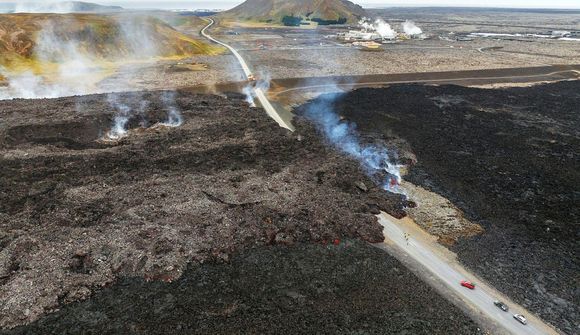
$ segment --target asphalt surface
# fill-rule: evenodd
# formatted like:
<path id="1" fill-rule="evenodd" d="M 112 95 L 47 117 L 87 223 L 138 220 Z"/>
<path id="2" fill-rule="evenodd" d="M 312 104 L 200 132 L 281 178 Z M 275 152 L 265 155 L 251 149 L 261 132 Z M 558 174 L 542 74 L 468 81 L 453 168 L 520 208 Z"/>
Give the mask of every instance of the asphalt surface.
<path id="1" fill-rule="evenodd" d="M 284 120 L 281 116 L 276 110 L 267 98 L 263 89 L 262 88 L 253 86 L 252 88 L 254 93 L 260 104 L 270 117 L 276 121 L 281 127 L 294 131 L 292 124 Z M 251 78 L 253 75 L 247 63 L 239 53 L 238 51 L 231 46 L 212 37 L 206 31 L 216 22 L 212 19 L 210 19 L 208 25 L 201 30 L 202 36 L 213 42 L 223 46 L 227 48 L 235 56 L 239 63 L 247 79 Z"/>
<path id="2" fill-rule="evenodd" d="M 519 335 L 557 334 L 555 331 L 525 310 L 483 283 L 477 278 L 462 268 L 455 262 L 451 262 L 443 256 L 437 254 L 433 249 L 442 248 L 429 240 L 410 236 L 406 240 L 405 235 L 408 231 L 402 224 L 386 214 L 382 214 L 378 216 L 380 224 L 384 227 L 385 242 L 380 247 L 392 251 L 387 245 L 392 245 L 405 255 L 411 257 L 417 268 L 428 271 L 438 282 L 443 284 L 449 289 L 448 293 L 453 295 L 467 305 L 467 309 L 475 309 L 508 333 Z M 496 299 L 509 305 L 509 312 L 504 312 L 493 304 Z M 527 325 L 521 324 L 513 318 L 513 314 L 522 314 L 529 320 Z M 473 291 L 460 285 L 461 280 L 469 280 L 475 283 L 476 287 Z M 425 278 L 425 271 L 420 271 Z"/>

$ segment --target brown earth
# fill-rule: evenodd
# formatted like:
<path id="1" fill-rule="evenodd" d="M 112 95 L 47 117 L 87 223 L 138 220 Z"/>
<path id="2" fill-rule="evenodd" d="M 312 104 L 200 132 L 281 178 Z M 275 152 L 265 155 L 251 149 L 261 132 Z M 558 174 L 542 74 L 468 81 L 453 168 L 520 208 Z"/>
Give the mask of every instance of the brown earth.
<path id="1" fill-rule="evenodd" d="M 212 260 L 228 261 L 235 252 L 248 247 L 313 241 L 324 242 L 350 237 L 375 242 L 383 240 L 382 229 L 373 215 L 383 210 L 401 218 L 405 201 L 399 196 L 383 192 L 363 172 L 357 163 L 328 148 L 308 123 L 297 120 L 297 132 L 290 133 L 280 128 L 260 110 L 248 107 L 241 96 L 219 97 L 177 93 L 174 103 L 185 119 L 182 127 L 172 128 L 155 125 L 167 119 L 167 107 L 161 103 L 168 94 L 157 92 L 107 96 L 101 95 L 44 100 L 0 101 L 0 327 L 11 327 L 28 323 L 71 302 L 86 299 L 97 289 L 113 283 L 120 277 L 140 277 L 152 280 L 174 281 L 182 275 L 188 263 L 197 264 Z M 110 130 L 115 113 L 108 100 L 132 107 L 129 136 L 117 141 L 104 141 L 103 137 Z"/>

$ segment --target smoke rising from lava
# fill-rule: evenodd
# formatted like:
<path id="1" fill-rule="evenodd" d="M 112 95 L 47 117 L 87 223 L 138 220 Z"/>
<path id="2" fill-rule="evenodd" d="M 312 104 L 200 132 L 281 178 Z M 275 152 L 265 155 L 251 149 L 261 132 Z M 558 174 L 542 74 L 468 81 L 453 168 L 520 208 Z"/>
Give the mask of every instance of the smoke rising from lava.
<path id="1" fill-rule="evenodd" d="M 255 100 L 256 96 L 255 89 L 261 89 L 265 93 L 269 92 L 270 86 L 271 76 L 268 72 L 260 71 L 257 77 L 255 82 L 250 83 L 243 88 L 243 92 L 246 96 L 246 102 L 252 107 L 256 107 Z"/>
<path id="2" fill-rule="evenodd" d="M 182 125 L 184 121 L 176 102 L 176 93 L 172 91 L 162 91 L 158 98 L 148 99 L 143 92 L 119 93 L 111 93 L 107 95 L 109 105 L 114 113 L 111 127 L 104 139 L 113 140 L 118 140 L 128 135 L 129 125 L 137 126 L 141 128 L 145 128 L 161 126 L 168 127 L 178 127 Z M 148 115 L 151 110 L 161 111 L 166 112 L 166 117 L 160 120 L 157 115 L 153 125 Z"/>
<path id="3" fill-rule="evenodd" d="M 34 58 L 47 66 L 53 66 L 57 69 L 50 73 L 50 79 L 29 71 L 21 73 L 13 73 L 4 68 L 0 68 L 0 74 L 8 79 L 8 88 L 0 92 L 0 99 L 21 98 L 29 99 L 38 98 L 52 98 L 84 94 L 92 89 L 92 83 L 88 79 L 91 73 L 99 69 L 94 58 L 81 51 L 81 46 L 76 40 L 64 40 L 58 30 L 57 22 L 49 21 L 44 23 L 36 38 L 36 44 L 34 50 Z"/>
<path id="4" fill-rule="evenodd" d="M 175 102 L 176 100 L 175 96 L 175 92 L 166 92 L 168 91 L 162 93 L 161 99 L 168 113 L 166 121 L 163 122 L 162 125 L 170 127 L 177 127 L 181 126 L 183 122 L 183 118 L 177 107 Z"/>
<path id="5" fill-rule="evenodd" d="M 361 143 L 359 134 L 356 129 L 356 125 L 352 123 L 342 120 L 338 114 L 333 110 L 333 103 L 343 93 L 332 93 L 322 95 L 308 104 L 304 114 L 308 119 L 312 120 L 325 136 L 328 141 L 335 147 L 359 161 L 370 176 L 380 178 L 386 175 L 385 180 L 382 181 L 382 185 L 385 190 L 395 193 L 403 193 L 399 186 L 401 182 L 401 165 L 396 164 L 393 156 L 386 147 L 377 145 L 365 144 Z"/>
<path id="6" fill-rule="evenodd" d="M 127 91 L 133 89 L 132 78 L 136 76 L 127 67 L 123 69 L 124 76 L 107 81 L 106 88 L 98 87 L 99 82 L 104 78 L 107 72 L 128 60 L 151 60 L 161 55 L 161 49 L 153 38 L 154 34 L 153 27 L 142 22 L 147 19 L 142 16 L 126 14 L 121 16 L 103 15 L 111 31 L 110 35 L 101 36 L 91 25 L 73 16 L 50 17 L 40 24 L 40 31 L 36 34 L 31 61 L 38 63 L 38 68 L 35 72 L 31 71 L 20 72 L 0 67 L 0 74 L 7 79 L 8 86 L 0 91 L 0 99 L 23 98 L 27 99 L 42 98 L 50 98 L 108 92 Z M 104 38 L 109 42 L 108 47 L 98 47 Z M 71 27 L 79 26 L 80 31 L 70 30 Z"/>

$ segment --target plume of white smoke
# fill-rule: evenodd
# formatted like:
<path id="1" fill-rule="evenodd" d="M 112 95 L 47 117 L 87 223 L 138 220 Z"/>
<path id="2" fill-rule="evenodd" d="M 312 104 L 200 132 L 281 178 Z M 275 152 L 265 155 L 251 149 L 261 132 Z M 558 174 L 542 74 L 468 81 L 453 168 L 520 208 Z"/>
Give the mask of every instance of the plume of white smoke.
<path id="1" fill-rule="evenodd" d="M 376 31 L 382 38 L 387 39 L 393 39 L 397 37 L 397 32 L 393 29 L 392 29 L 390 25 L 383 20 L 378 18 L 375 22 L 375 27 Z"/>
<path id="2" fill-rule="evenodd" d="M 256 95 L 253 87 L 252 84 L 248 84 L 243 88 L 242 92 L 246 97 L 245 101 L 252 107 L 256 107 L 255 100 Z"/>
<path id="3" fill-rule="evenodd" d="M 160 48 L 154 39 L 155 33 L 152 25 L 143 24 L 143 16 L 134 16 L 124 15 L 119 17 L 108 17 L 118 28 L 119 34 L 111 37 L 117 39 L 113 44 L 124 46 L 108 55 L 98 54 L 101 50 L 95 50 L 93 39 L 99 38 L 89 29 L 85 29 L 81 37 L 66 31 L 66 26 L 77 24 L 75 17 L 64 17 L 44 22 L 39 32 L 36 36 L 33 52 L 34 58 L 42 64 L 54 66 L 57 70 L 43 75 L 37 75 L 30 71 L 22 73 L 16 73 L 0 68 L 0 74 L 7 79 L 8 87 L 0 90 L 0 99 L 23 98 L 31 99 L 36 98 L 53 98 L 104 92 L 105 88 L 98 89 L 96 85 L 99 79 L 100 63 L 104 56 L 109 61 L 135 59 L 152 59 L 160 54 Z M 125 68 L 123 72 L 124 76 L 107 83 L 106 91 L 110 92 L 130 90 L 135 73 Z"/>
<path id="4" fill-rule="evenodd" d="M 270 90 L 271 75 L 267 72 L 260 71 L 258 76 L 255 82 L 250 83 L 243 88 L 243 92 L 246 96 L 246 102 L 252 107 L 256 107 L 255 100 L 256 96 L 255 89 L 261 89 L 265 94 Z"/>
<path id="5" fill-rule="evenodd" d="M 151 99 L 147 98 L 143 92 L 117 93 L 111 93 L 107 95 L 107 99 L 110 106 L 114 113 L 111 127 L 104 138 L 107 140 L 118 140 L 129 135 L 129 125 L 136 125 L 138 120 L 139 127 L 144 128 L 161 126 L 168 127 L 180 127 L 183 123 L 183 119 L 176 102 L 176 93 L 172 91 L 164 91 L 157 95 L 151 95 L 158 98 L 160 103 L 152 103 Z M 167 113 L 166 119 L 160 121 L 156 116 L 156 120 L 148 120 L 148 113 L 153 108 L 159 108 Z"/>
<path id="6" fill-rule="evenodd" d="M 127 132 L 127 125 L 129 121 L 131 114 L 131 108 L 126 104 L 120 100 L 118 94 L 110 94 L 107 96 L 109 105 L 115 110 L 115 116 L 113 120 L 113 124 L 111 130 L 107 133 L 107 137 L 112 140 L 117 140 L 122 138 L 126 136 Z"/>
<path id="7" fill-rule="evenodd" d="M 155 33 L 150 25 L 143 24 L 143 17 L 137 16 L 123 16 L 123 18 L 118 19 L 117 22 L 120 26 L 121 34 L 120 38 L 123 40 L 123 45 L 127 47 L 128 53 L 125 57 L 140 59 L 152 58 L 160 55 L 160 49 L 158 44 L 153 37 Z M 149 18 L 145 18 L 147 21 Z"/>
<path id="8" fill-rule="evenodd" d="M 402 25 L 402 28 L 405 34 L 412 36 L 420 35 L 423 33 L 422 29 L 417 26 L 414 22 L 410 20 L 406 20 Z"/>
<path id="9" fill-rule="evenodd" d="M 368 32 L 375 32 L 380 35 L 384 39 L 395 39 L 397 36 L 397 32 L 387 23 L 382 19 L 378 18 L 373 22 L 368 18 L 364 18 L 359 21 L 359 26 L 363 29 Z"/>
<path id="10" fill-rule="evenodd" d="M 163 103 L 166 108 L 168 113 L 166 121 L 161 124 L 169 127 L 177 127 L 181 126 L 183 122 L 183 118 L 176 105 L 175 92 L 164 91 L 161 97 Z"/>
<path id="11" fill-rule="evenodd" d="M 4 69 L 0 69 L 0 73 L 8 80 L 8 86 L 0 95 L 0 99 L 17 98 L 52 98 L 84 94 L 91 88 L 91 83 L 86 77 L 97 68 L 93 60 L 80 51 L 80 45 L 76 41 L 63 39 L 57 31 L 56 23 L 50 21 L 45 23 L 36 38 L 36 44 L 34 50 L 34 57 L 39 61 L 46 64 L 54 64 L 57 68 L 56 72 L 52 74 L 49 80 L 30 71 L 22 73 L 11 73 Z"/>
<path id="12" fill-rule="evenodd" d="M 374 31 L 376 30 L 372 23 L 371 23 L 369 18 L 363 17 L 358 23 L 361 28 L 367 31 Z"/>
<path id="13" fill-rule="evenodd" d="M 369 175 L 374 177 L 381 176 L 386 176 L 382 183 L 384 189 L 394 193 L 403 193 L 400 187 L 401 179 L 401 166 L 394 161 L 395 157 L 393 157 L 386 147 L 381 146 L 364 144 L 360 142 L 360 137 L 356 129 L 356 125 L 342 120 L 332 107 L 333 103 L 338 97 L 340 93 L 326 94 L 308 104 L 304 114 L 308 119 L 312 120 L 325 136 L 328 141 L 334 146 L 345 153 L 359 161 Z"/>

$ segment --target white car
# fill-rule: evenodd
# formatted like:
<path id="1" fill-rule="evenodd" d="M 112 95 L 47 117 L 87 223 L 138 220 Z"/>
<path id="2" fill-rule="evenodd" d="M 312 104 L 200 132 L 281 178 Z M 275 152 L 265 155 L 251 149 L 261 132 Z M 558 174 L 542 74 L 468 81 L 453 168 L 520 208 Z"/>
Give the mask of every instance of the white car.
<path id="1" fill-rule="evenodd" d="M 523 315 L 519 314 L 515 314 L 513 315 L 514 319 L 515 319 L 522 324 L 525 325 L 527 324 L 527 320 L 526 319 Z"/>

